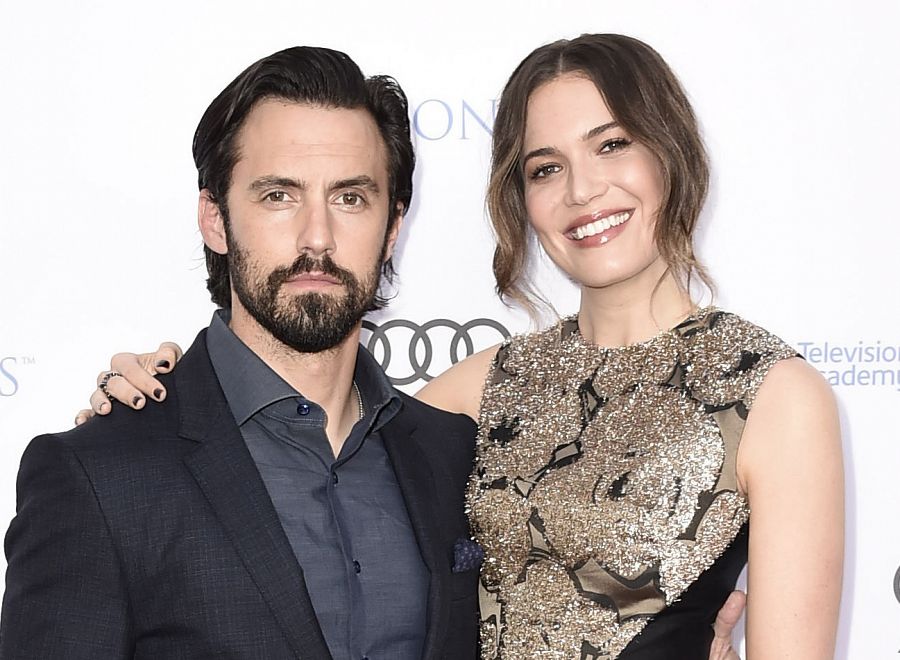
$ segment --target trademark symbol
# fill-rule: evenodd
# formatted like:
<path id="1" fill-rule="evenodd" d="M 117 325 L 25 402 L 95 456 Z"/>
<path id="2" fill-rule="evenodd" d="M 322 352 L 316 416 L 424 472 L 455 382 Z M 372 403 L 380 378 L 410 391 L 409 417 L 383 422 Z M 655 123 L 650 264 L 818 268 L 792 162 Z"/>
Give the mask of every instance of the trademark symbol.
<path id="1" fill-rule="evenodd" d="M 34 357 L 32 356 L 23 356 L 19 358 L 20 363 L 24 365 L 35 365 L 36 361 Z"/>

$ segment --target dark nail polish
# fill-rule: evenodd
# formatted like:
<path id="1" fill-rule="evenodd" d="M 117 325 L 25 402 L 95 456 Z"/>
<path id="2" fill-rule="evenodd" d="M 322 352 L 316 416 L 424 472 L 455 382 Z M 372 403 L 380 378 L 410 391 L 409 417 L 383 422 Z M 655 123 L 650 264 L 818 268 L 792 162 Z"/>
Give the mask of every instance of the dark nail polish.
<path id="1" fill-rule="evenodd" d="M 168 369 L 170 366 L 170 364 L 168 360 L 161 360 L 157 361 L 155 366 L 158 368 Z"/>
<path id="2" fill-rule="evenodd" d="M 136 406 L 141 402 L 141 397 L 139 396 L 135 396 L 132 401 L 133 405 Z"/>
<path id="3" fill-rule="evenodd" d="M 156 388 L 153 392 L 153 396 L 156 400 L 160 400 L 161 397 L 163 392 L 162 388 Z"/>

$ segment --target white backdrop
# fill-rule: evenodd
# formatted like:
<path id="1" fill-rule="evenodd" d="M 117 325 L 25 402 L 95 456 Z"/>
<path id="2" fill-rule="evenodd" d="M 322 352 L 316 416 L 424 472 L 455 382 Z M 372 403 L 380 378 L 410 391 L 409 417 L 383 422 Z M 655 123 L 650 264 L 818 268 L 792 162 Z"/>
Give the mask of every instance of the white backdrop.
<path id="1" fill-rule="evenodd" d="M 394 74 L 410 96 L 419 156 L 416 197 L 399 252 L 400 295 L 378 320 L 495 319 L 513 331 L 528 329 L 524 315 L 511 313 L 492 295 L 491 244 L 482 206 L 493 104 L 513 65 L 538 44 L 584 32 L 621 32 L 642 38 L 660 51 L 683 81 L 701 119 L 714 166 L 714 184 L 700 237 L 700 251 L 721 288 L 717 303 L 774 331 L 803 351 L 834 382 L 844 423 L 848 494 L 847 556 L 838 658 L 895 658 L 900 650 L 900 553 L 898 423 L 892 411 L 900 402 L 900 301 L 896 289 L 900 214 L 896 210 L 900 121 L 900 6 L 895 2 L 711 2 L 704 0 L 617 2 L 602 0 L 498 3 L 244 2 L 59 2 L 0 3 L 0 462 L 0 528 L 15 512 L 14 484 L 20 453 L 33 434 L 67 428 L 92 389 L 94 377 L 116 350 L 149 349 L 165 338 L 188 345 L 213 310 L 205 290 L 201 243 L 195 224 L 196 176 L 190 154 L 191 135 L 206 105 L 238 72 L 260 57 L 293 44 L 325 45 L 347 51 L 367 73 Z M 576 291 L 549 266 L 540 279 L 561 312 L 575 311 Z M 392 330 L 395 377 L 402 377 L 410 330 Z M 436 329 L 433 374 L 447 364 L 451 331 Z M 495 333 L 473 330 L 477 343 L 496 342 Z"/>

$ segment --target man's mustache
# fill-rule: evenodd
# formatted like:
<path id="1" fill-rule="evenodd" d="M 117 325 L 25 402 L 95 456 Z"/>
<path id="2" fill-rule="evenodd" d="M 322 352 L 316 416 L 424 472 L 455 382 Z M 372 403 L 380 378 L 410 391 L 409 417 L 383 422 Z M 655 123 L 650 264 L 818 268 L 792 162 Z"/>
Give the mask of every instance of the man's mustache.
<path id="1" fill-rule="evenodd" d="M 269 286 L 278 287 L 288 280 L 308 272 L 320 272 L 337 279 L 346 286 L 350 286 L 356 283 L 356 279 L 352 272 L 336 265 L 329 255 L 316 259 L 304 253 L 298 256 L 290 267 L 279 267 L 271 273 L 268 279 Z"/>

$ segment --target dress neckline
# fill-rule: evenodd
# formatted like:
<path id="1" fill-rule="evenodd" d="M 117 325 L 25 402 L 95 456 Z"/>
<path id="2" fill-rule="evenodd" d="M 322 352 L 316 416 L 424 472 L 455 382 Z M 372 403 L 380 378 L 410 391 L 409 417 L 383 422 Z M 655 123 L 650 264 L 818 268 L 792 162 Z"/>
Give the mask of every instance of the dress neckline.
<path id="1" fill-rule="evenodd" d="M 634 343 L 616 346 L 603 346 L 595 344 L 584 337 L 580 330 L 577 313 L 564 318 L 562 322 L 562 339 L 572 341 L 584 348 L 605 353 L 616 353 L 653 348 L 678 334 L 678 330 L 684 326 L 703 318 L 712 312 L 717 311 L 716 306 L 710 305 L 702 307 L 698 307 L 669 329 L 662 330 L 650 338 Z"/>

